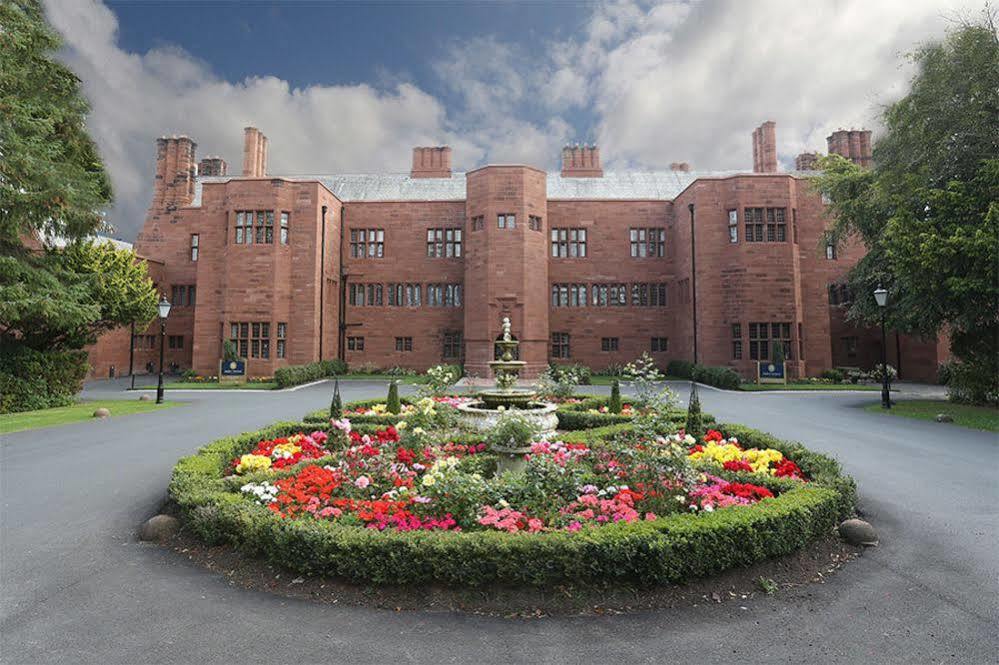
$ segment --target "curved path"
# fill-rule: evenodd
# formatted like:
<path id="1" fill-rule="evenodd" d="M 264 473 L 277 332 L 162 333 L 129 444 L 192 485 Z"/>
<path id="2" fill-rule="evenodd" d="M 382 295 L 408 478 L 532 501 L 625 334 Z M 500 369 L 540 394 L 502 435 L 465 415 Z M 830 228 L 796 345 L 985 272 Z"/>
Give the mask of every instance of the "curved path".
<path id="1" fill-rule="evenodd" d="M 704 409 L 721 419 L 742 422 L 836 455 L 860 485 L 862 511 L 879 529 L 883 542 L 824 583 L 744 601 L 618 616 L 515 620 L 445 613 L 407 612 L 319 605 L 230 587 L 222 577 L 189 564 L 164 549 L 136 542 L 137 526 L 160 506 L 174 461 L 215 437 L 251 429 L 328 404 L 330 385 L 322 384 L 293 392 L 187 393 L 172 396 L 191 404 L 161 412 L 6 435 L 0 444 L 0 663 L 219 663 L 240 662 L 463 663 L 556 662 L 799 663 L 994 662 L 999 649 L 996 568 L 999 441 L 997 435 L 927 422 L 869 414 L 855 407 L 877 399 L 877 394 L 736 394 L 706 389 L 701 392 Z M 384 383 L 343 382 L 345 400 L 385 394 Z M 105 383 L 87 388 L 90 396 L 122 395 L 117 386 Z"/>

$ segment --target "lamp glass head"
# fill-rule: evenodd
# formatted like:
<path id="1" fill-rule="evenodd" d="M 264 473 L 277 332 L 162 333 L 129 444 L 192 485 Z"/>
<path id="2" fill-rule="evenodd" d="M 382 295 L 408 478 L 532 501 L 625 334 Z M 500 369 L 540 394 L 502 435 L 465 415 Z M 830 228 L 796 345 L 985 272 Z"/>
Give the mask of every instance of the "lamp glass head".
<path id="1" fill-rule="evenodd" d="M 880 286 L 874 291 L 874 297 L 878 306 L 881 307 L 885 307 L 887 303 L 888 294 L 887 290 Z"/>
<path id="2" fill-rule="evenodd" d="M 162 320 L 168 317 L 171 307 L 171 303 L 163 296 L 158 304 L 158 308 L 159 316 Z"/>

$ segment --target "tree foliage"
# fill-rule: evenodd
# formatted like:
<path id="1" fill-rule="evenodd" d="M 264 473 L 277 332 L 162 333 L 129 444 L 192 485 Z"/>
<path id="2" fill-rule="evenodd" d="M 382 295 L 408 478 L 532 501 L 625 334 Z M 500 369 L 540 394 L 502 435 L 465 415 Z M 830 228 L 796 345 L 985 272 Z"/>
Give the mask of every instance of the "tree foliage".
<path id="1" fill-rule="evenodd" d="M 874 169 L 865 170 L 834 154 L 820 162 L 824 172 L 814 180 L 817 188 L 829 197 L 832 223 L 828 239 L 839 243 L 849 236 L 860 237 L 868 251 L 846 278 L 855 297 L 848 316 L 855 321 L 875 323 L 881 315 L 871 294 L 879 283 L 889 290 L 888 320 L 893 328 L 929 337 L 949 331 L 953 354 L 995 377 L 999 350 L 999 153 L 999 43 L 993 14 L 986 10 L 981 21 L 956 27 L 943 42 L 925 45 L 910 56 L 917 67 L 908 95 L 883 109 L 884 133 L 874 145 Z"/>
<path id="2" fill-rule="evenodd" d="M 147 273 L 146 263 L 137 260 L 132 250 L 120 249 L 109 243 L 100 244 L 84 241 L 57 250 L 51 249 L 40 253 L 20 252 L 0 257 L 0 342 L 5 346 L 22 346 L 39 351 L 75 350 L 96 341 L 97 336 L 114 328 L 134 322 L 149 322 L 156 314 L 157 294 Z"/>
<path id="3" fill-rule="evenodd" d="M 101 209 L 110 203 L 112 196 L 110 181 L 84 123 L 89 106 L 80 92 L 80 81 L 69 69 L 51 57 L 60 46 L 60 38 L 46 22 L 38 0 L 4 0 L 0 5 L 0 245 L 18 245 L 21 235 L 34 231 L 48 236 L 78 239 L 94 234 L 103 224 Z"/>

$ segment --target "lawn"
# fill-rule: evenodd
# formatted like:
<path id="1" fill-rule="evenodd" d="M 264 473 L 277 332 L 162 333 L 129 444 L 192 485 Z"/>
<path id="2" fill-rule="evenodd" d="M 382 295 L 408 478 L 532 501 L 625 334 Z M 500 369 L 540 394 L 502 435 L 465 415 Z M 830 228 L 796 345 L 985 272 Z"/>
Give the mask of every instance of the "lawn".
<path id="1" fill-rule="evenodd" d="M 234 389 L 251 390 L 272 390 L 277 388 L 277 384 L 273 382 L 222 383 L 216 382 L 194 382 L 176 381 L 163 384 L 166 390 L 173 389 L 196 390 L 230 390 Z M 148 387 L 143 388 L 148 390 Z"/>
<path id="2" fill-rule="evenodd" d="M 179 402 L 168 402 L 158 405 L 153 401 L 94 400 L 81 402 L 69 406 L 8 414 L 0 416 L 0 435 L 21 431 L 61 425 L 94 419 L 93 414 L 96 409 L 103 407 L 110 410 L 112 418 L 139 413 L 155 411 L 178 406 Z"/>
<path id="3" fill-rule="evenodd" d="M 592 375 L 590 381 L 590 385 L 604 385 L 608 386 L 612 384 L 614 380 L 618 380 L 623 385 L 625 384 L 630 380 L 623 377 L 618 377 L 598 375 Z M 661 380 L 666 381 L 689 381 L 689 379 L 685 379 L 680 377 L 666 376 Z"/>
<path id="4" fill-rule="evenodd" d="M 402 384 L 423 384 L 427 382 L 427 378 L 425 374 L 409 375 L 393 375 L 381 373 L 350 373 L 334 377 L 326 377 L 331 380 L 338 377 L 340 381 L 351 380 L 395 380 Z"/>
<path id="5" fill-rule="evenodd" d="M 769 384 L 744 383 L 740 385 L 740 390 L 745 391 L 772 391 L 776 390 L 809 391 L 816 391 L 820 390 L 827 391 L 881 391 L 881 385 L 869 384 L 843 384 L 803 383 Z"/>
<path id="6" fill-rule="evenodd" d="M 872 404 L 864 407 L 866 411 L 931 421 L 935 420 L 937 415 L 943 413 L 953 417 L 953 424 L 973 429 L 999 432 L 999 409 L 992 407 L 957 404 L 942 400 L 912 400 L 895 402 L 890 410 L 885 410 L 878 404 Z"/>

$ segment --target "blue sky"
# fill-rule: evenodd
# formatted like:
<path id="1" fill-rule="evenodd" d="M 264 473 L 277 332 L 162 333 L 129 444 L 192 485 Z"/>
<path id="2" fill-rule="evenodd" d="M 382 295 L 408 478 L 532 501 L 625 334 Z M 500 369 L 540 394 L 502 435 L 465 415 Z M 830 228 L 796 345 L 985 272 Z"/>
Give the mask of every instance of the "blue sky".
<path id="1" fill-rule="evenodd" d="M 258 126 L 269 138 L 269 174 L 408 172 L 413 145 L 450 145 L 458 171 L 491 162 L 524 163 L 555 170 L 561 146 L 573 142 L 598 143 L 606 169 L 666 169 L 671 162 L 686 161 L 699 171 L 751 168 L 751 131 L 766 119 L 777 122 L 778 159 L 788 169 L 799 152 L 825 149 L 825 137 L 837 128 L 868 127 L 877 133 L 879 108 L 904 92 L 913 72 L 902 56 L 923 41 L 941 39 L 954 16 L 981 11 L 982 0 L 840 0 L 809 3 L 787 0 L 606 0 L 598 2 L 461 3 L 205 2 L 121 2 L 114 0 L 44 0 L 49 20 L 66 40 L 60 56 L 80 77 L 93 110 L 87 122 L 113 179 L 117 199 L 109 217 L 123 239 L 131 240 L 141 227 L 152 192 L 156 136 L 186 133 L 198 142 L 198 155 L 221 154 L 238 173 L 244 125 Z"/>

